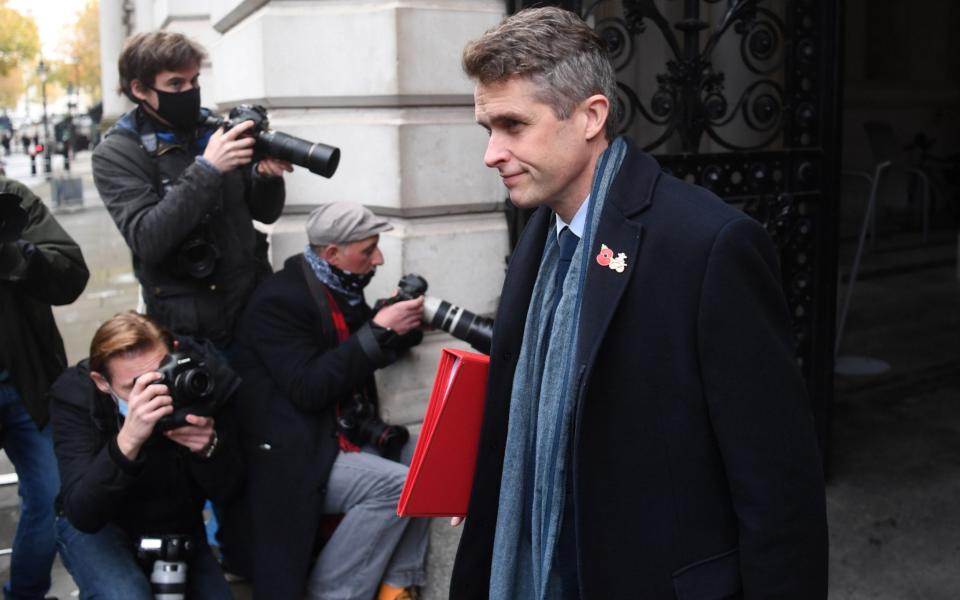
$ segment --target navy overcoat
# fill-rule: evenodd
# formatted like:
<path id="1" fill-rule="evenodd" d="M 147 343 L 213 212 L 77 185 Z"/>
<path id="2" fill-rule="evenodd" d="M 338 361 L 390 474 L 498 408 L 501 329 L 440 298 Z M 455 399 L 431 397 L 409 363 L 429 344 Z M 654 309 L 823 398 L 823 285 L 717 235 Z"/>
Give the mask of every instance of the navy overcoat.
<path id="1" fill-rule="evenodd" d="M 827 598 L 827 533 L 821 463 L 810 404 L 798 366 L 775 248 L 761 225 L 707 191 L 663 173 L 656 161 L 632 144 L 613 183 L 589 255 L 575 359 L 576 399 L 572 455 L 580 591 L 583 600 L 644 599 L 786 598 L 808 600 Z M 551 211 L 540 207 L 525 229 L 510 262 L 495 323 L 486 406 L 473 490 L 451 584 L 451 600 L 487 599 L 512 382 L 531 296 L 551 218 Z M 626 268 L 620 273 L 595 260 L 602 244 L 626 257 Z"/>

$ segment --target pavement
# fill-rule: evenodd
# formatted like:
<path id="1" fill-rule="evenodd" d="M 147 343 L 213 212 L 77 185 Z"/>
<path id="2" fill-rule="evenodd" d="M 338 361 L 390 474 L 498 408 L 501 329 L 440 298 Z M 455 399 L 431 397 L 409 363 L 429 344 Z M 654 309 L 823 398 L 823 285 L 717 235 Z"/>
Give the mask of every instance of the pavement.
<path id="1" fill-rule="evenodd" d="M 945 600 L 960 597 L 960 440 L 960 283 L 957 279 L 957 232 L 945 231 L 936 235 L 929 246 L 921 246 L 908 235 L 882 239 L 867 257 L 855 294 L 841 353 L 880 358 L 892 367 L 878 376 L 837 376 L 827 486 L 831 549 L 830 597 L 845 600 Z M 84 187 L 81 204 L 55 210 L 58 220 L 82 246 L 92 277 L 82 297 L 71 306 L 54 308 L 71 364 L 86 356 L 89 339 L 99 323 L 116 313 L 137 307 L 137 287 L 131 271 L 129 251 L 96 195 L 90 172 L 89 153 L 79 153 L 71 168 Z M 444 518 L 433 521 L 425 600 L 445 599 L 450 570 L 460 530 L 450 528 Z M 9 548 L 19 512 L 15 486 L 0 487 L 0 548 Z M 30 177 L 28 157 L 16 154 L 6 158 L 8 174 L 30 185 L 42 198 L 50 198 L 51 185 L 44 177 Z M 63 599 L 78 596 L 73 580 L 58 561 L 50 594 Z M 9 556 L 0 554 L 0 582 L 8 577 Z M 233 585 L 236 598 L 251 598 L 249 585 Z M 0 474 L 14 471 L 0 454 Z M 849 243 L 842 248 L 841 266 L 848 264 Z M 55 174 L 63 175 L 59 159 L 54 164 Z"/>

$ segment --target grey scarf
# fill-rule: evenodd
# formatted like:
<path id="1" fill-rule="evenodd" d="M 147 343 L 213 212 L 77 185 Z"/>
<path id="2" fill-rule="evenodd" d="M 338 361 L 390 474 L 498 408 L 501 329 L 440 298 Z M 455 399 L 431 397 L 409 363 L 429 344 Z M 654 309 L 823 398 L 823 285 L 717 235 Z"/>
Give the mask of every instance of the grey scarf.
<path id="1" fill-rule="evenodd" d="M 611 183 L 619 170 L 626 151 L 626 142 L 618 137 L 599 158 L 593 183 L 585 230 L 563 284 L 563 294 L 553 316 L 543 307 L 550 307 L 556 291 L 554 280 L 558 264 L 559 250 L 554 229 L 549 230 L 526 321 L 521 349 L 512 387 L 509 420 L 491 570 L 490 600 L 558 600 L 561 596 L 554 560 L 564 510 L 567 452 L 575 399 L 575 352 L 583 285 L 592 256 L 600 247 L 593 240 Z"/>

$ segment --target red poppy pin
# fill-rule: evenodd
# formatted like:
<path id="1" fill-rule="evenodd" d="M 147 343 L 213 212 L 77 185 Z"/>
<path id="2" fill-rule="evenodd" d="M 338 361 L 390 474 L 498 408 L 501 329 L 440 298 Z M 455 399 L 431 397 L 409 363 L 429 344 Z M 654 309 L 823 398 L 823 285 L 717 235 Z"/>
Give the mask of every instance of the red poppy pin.
<path id="1" fill-rule="evenodd" d="M 625 270 L 627 257 L 626 254 L 621 252 L 614 256 L 614 251 L 604 244 L 601 244 L 601 248 L 596 258 L 597 263 L 602 266 L 605 266 L 621 274 Z"/>

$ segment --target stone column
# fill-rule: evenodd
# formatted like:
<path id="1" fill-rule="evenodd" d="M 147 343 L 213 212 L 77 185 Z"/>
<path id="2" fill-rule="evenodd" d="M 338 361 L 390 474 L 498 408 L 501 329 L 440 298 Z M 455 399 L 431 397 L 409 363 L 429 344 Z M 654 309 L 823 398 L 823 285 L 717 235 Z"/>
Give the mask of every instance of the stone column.
<path id="1" fill-rule="evenodd" d="M 124 0 L 100 0 L 99 13 L 101 72 L 101 83 L 103 107 L 103 123 L 112 123 L 130 108 L 131 104 L 123 95 L 116 92 L 119 86 L 119 75 L 117 71 L 117 62 L 123 43 L 129 32 L 129 24 L 132 19 L 132 13 L 128 14 L 124 9 Z"/>
<path id="2" fill-rule="evenodd" d="M 430 293 L 481 314 L 492 314 L 497 304 L 508 248 L 506 225 L 501 210 L 506 195 L 496 175 L 481 163 L 487 136 L 473 121 L 472 84 L 460 71 L 462 45 L 497 23 L 506 10 L 501 0 L 210 0 L 210 19 L 222 36 L 211 48 L 217 83 L 215 98 L 222 109 L 247 101 L 269 107 L 273 129 L 340 147 L 343 155 L 337 174 L 329 181 L 299 168 L 287 178 L 287 213 L 272 230 L 273 263 L 278 269 L 286 257 L 301 251 L 306 240 L 303 230 L 306 215 L 317 203 L 341 200 L 361 203 L 390 218 L 396 228 L 380 238 L 386 262 L 368 289 L 368 300 L 390 294 L 401 274 L 415 271 L 430 281 Z M 421 421 L 441 346 L 463 345 L 442 333 L 430 333 L 410 357 L 377 375 L 387 420 L 401 424 Z"/>
<path id="3" fill-rule="evenodd" d="M 221 35 L 213 28 L 210 18 L 210 8 L 211 0 L 155 0 L 152 7 L 151 22 L 154 29 L 160 29 L 182 33 L 202 45 L 208 51 L 208 56 L 201 66 L 200 82 L 203 105 L 214 108 L 215 96 L 213 91 L 217 88 L 215 77 L 216 70 L 209 54 L 212 47 Z"/>

